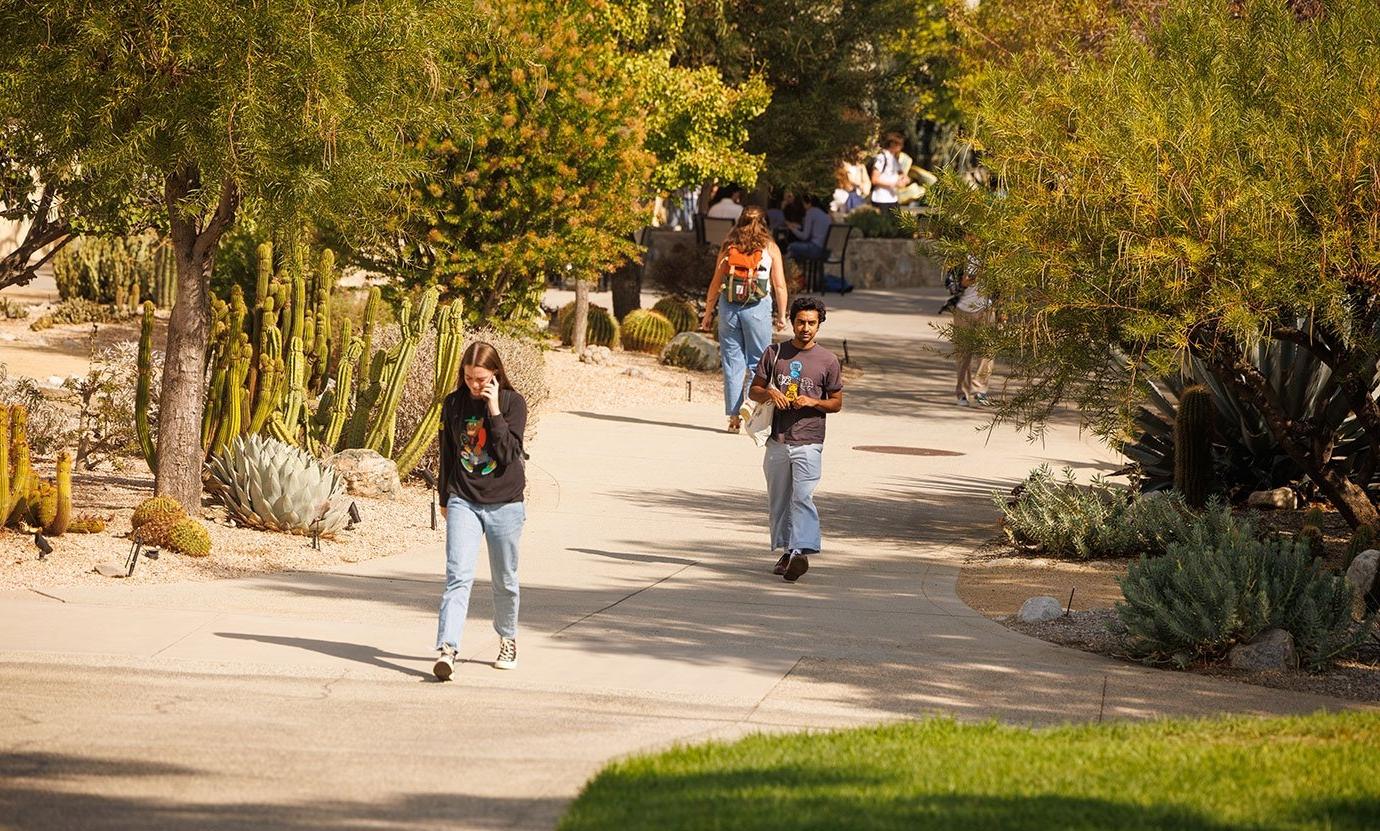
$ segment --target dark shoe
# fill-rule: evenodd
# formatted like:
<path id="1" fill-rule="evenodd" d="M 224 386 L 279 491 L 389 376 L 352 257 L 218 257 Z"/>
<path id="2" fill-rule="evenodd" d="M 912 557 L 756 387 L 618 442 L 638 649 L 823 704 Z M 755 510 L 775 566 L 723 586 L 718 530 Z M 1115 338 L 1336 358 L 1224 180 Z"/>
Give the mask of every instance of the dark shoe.
<path id="1" fill-rule="evenodd" d="M 784 575 L 792 553 L 788 551 L 781 556 L 776 562 L 772 571 L 773 575 Z"/>
<path id="2" fill-rule="evenodd" d="M 795 582 L 808 571 L 809 565 L 808 558 L 805 554 L 794 552 L 791 555 L 784 573 L 784 580 L 788 582 Z"/>

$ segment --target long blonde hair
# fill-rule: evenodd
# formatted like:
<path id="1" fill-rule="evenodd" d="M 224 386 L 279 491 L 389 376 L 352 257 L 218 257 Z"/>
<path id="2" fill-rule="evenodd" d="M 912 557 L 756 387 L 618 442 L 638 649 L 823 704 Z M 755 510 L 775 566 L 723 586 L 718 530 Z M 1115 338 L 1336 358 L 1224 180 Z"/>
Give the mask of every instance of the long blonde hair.
<path id="1" fill-rule="evenodd" d="M 767 225 L 765 211 L 760 207 L 753 205 L 744 208 L 735 225 L 726 237 L 721 251 L 726 251 L 730 245 L 744 252 L 751 252 L 765 249 L 773 239 Z"/>

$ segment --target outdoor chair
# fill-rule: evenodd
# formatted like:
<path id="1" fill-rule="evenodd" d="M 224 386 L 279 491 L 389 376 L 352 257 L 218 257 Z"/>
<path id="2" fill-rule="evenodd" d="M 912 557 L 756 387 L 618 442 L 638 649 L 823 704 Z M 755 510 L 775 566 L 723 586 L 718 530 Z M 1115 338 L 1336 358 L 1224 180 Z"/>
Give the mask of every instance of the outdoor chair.
<path id="1" fill-rule="evenodd" d="M 697 216 L 696 230 L 697 236 L 701 244 L 706 244 L 711 246 L 716 250 L 720 247 L 736 223 L 731 219 L 701 215 Z"/>
<path id="2" fill-rule="evenodd" d="M 848 241 L 855 229 L 850 223 L 832 223 L 825 241 L 825 256 L 817 259 L 806 259 L 801 261 L 805 279 L 804 292 L 824 294 L 824 279 L 826 266 L 839 265 L 840 280 L 846 285 L 846 280 L 843 271 L 844 258 Z"/>

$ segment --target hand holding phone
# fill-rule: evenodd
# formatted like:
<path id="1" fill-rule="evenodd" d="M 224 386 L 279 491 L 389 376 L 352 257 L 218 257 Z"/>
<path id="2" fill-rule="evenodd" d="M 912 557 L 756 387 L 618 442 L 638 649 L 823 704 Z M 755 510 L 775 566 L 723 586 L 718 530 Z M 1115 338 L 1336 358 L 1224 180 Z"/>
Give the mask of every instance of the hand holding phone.
<path id="1" fill-rule="evenodd" d="M 488 405 L 488 409 L 491 415 L 496 415 L 500 413 L 499 400 L 500 387 L 496 377 L 490 379 L 488 383 L 484 386 L 483 396 Z"/>

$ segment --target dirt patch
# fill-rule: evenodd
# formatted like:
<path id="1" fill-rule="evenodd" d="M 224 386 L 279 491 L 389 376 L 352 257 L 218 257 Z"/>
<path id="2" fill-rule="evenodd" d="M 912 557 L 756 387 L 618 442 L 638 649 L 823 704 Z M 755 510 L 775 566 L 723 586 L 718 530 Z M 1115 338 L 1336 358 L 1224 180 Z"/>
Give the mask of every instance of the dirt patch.
<path id="1" fill-rule="evenodd" d="M 1072 609 L 1109 607 L 1122 597 L 1116 579 L 1125 574 L 1129 561 L 1066 561 L 1015 555 L 1009 547 L 991 544 L 964 563 L 957 584 L 957 593 L 966 604 L 990 618 L 999 619 L 1016 613 L 1024 602 L 1032 597 L 1046 595 L 1058 598 L 1067 607 L 1072 592 Z"/>

